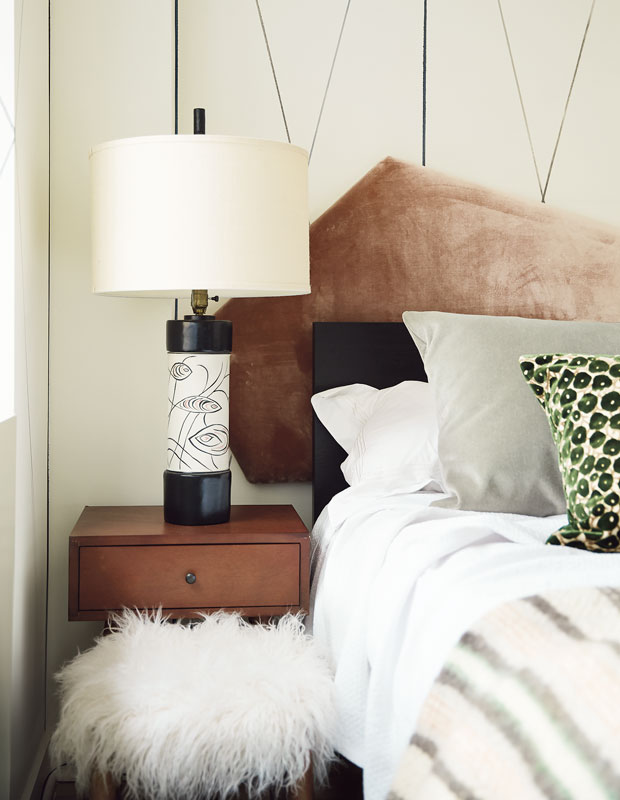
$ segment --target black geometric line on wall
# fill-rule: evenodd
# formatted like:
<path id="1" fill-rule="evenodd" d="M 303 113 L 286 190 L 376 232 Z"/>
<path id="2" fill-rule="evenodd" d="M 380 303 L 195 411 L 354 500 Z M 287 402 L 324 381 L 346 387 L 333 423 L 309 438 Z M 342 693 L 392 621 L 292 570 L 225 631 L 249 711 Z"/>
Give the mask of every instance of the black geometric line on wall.
<path id="1" fill-rule="evenodd" d="M 542 200 L 544 203 L 546 195 L 559 144 L 571 97 L 575 81 L 580 64 L 593 13 L 596 2 L 596 0 L 592 0 L 592 4 L 590 10 L 584 31 L 576 63 L 566 100 L 560 125 L 548 171 L 546 182 L 544 187 Z"/>
<path id="2" fill-rule="evenodd" d="M 344 31 L 351 3 L 351 0 L 347 0 L 347 2 L 328 76 L 309 152 L 309 163 L 311 161 L 326 101 L 332 78 Z M 281 95 L 275 67 L 273 60 L 259 0 L 255 0 L 257 10 L 274 81 L 288 141 L 290 144 L 291 140 L 283 102 Z"/>
<path id="3" fill-rule="evenodd" d="M 47 7 L 47 185 L 46 205 L 47 209 L 47 230 L 46 253 L 47 281 L 46 292 L 47 296 L 46 319 L 46 368 L 47 372 L 46 401 L 46 472 L 45 529 L 46 545 L 45 568 L 45 619 L 43 681 L 44 708 L 43 719 L 44 730 L 48 731 L 48 694 L 50 599 L 51 529 L 51 492 L 50 471 L 51 435 L 50 415 L 51 407 L 51 282 L 52 275 L 51 248 L 52 236 L 51 225 L 52 219 L 51 208 L 52 186 L 51 146 L 52 116 L 51 94 L 52 82 L 52 0 L 48 0 Z M 22 38 L 24 29 L 23 16 L 25 3 L 22 3 L 17 63 L 17 71 L 15 91 L 16 102 L 19 101 L 20 90 Z M 20 246 L 20 251 L 23 255 L 20 205 L 20 187 L 19 170 L 16 169 L 17 210 Z M 20 267 L 23 282 L 23 256 L 20 256 Z"/>
<path id="4" fill-rule="evenodd" d="M 427 112 L 427 27 L 428 23 L 427 0 L 424 0 L 423 9 L 423 37 L 422 60 L 422 162 L 422 166 L 426 166 L 426 134 Z"/>
<path id="5" fill-rule="evenodd" d="M 1 179 L 4 171 L 9 161 L 9 159 L 14 148 L 15 142 L 14 137 L 10 143 L 7 150 L 3 160 L 0 166 L 0 179 Z"/>
<path id="6" fill-rule="evenodd" d="M 255 0 L 260 23 L 264 39 L 274 81 L 281 112 L 286 133 L 288 143 L 291 144 L 291 139 L 281 94 L 270 47 L 267 35 L 263 17 L 259 2 L 259 0 Z"/>
<path id="7" fill-rule="evenodd" d="M 520 105 L 524 121 L 529 144 L 541 196 L 543 196 L 543 188 L 530 130 L 529 124 L 518 77 L 515 63 L 505 20 L 502 7 L 501 0 L 498 0 L 498 6 L 507 46 L 518 95 Z"/>
<path id="8" fill-rule="evenodd" d="M 579 68 L 593 13 L 597 0 L 592 0 L 590 11 L 586 23 L 563 111 L 547 173 L 544 186 L 543 186 L 537 161 L 524 102 L 522 94 L 504 15 L 501 0 L 497 0 L 499 11 L 518 95 L 536 175 L 541 196 L 541 202 L 545 203 L 550 180 L 554 165 L 574 85 Z"/>
<path id="9" fill-rule="evenodd" d="M 8 123 L 14 132 L 15 125 L 10 113 L 5 104 L 1 96 L 0 97 L 0 107 L 4 113 L 6 117 Z"/>
<path id="10" fill-rule="evenodd" d="M 11 130 L 12 134 L 11 140 L 8 145 L 7 150 L 0 166 L 0 179 L 8 162 L 15 143 L 15 127 L 14 122 L 1 96 L 0 97 L 0 108 L 3 112 L 7 122 Z"/>
<path id="11" fill-rule="evenodd" d="M 309 161 L 311 159 L 315 144 L 327 96 L 331 82 L 336 61 L 349 11 L 351 0 L 347 0 L 347 3 L 340 30 L 325 89 L 311 145 L 309 155 Z"/>

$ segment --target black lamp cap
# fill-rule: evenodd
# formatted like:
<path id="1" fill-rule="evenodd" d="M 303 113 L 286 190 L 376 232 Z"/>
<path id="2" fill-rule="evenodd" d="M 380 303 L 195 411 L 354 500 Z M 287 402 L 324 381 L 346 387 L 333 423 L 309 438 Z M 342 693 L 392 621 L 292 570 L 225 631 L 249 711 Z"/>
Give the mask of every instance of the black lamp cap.
<path id="1" fill-rule="evenodd" d="M 208 353 L 230 353 L 232 349 L 232 322 L 225 320 L 219 320 L 210 315 L 188 315 L 182 320 L 168 320 L 166 326 L 166 345 L 168 352 L 181 353 L 189 352 Z"/>

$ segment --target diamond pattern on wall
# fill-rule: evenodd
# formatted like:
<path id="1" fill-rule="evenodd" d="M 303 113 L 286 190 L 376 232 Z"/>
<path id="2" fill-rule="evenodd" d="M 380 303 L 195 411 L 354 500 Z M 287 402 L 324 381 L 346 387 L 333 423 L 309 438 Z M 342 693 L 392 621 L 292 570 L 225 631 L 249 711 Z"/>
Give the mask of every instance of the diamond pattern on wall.
<path id="1" fill-rule="evenodd" d="M 497 0 L 515 81 L 516 90 L 521 108 L 543 201 L 560 146 L 564 123 L 569 119 L 570 98 L 577 78 L 583 50 L 586 46 L 590 23 L 597 0 L 576 0 L 569 5 L 553 0 Z"/>
<path id="2" fill-rule="evenodd" d="M 349 4 L 344 0 L 337 2 L 333 0 L 305 0 L 292 4 L 285 4 L 272 0 L 258 0 L 257 6 L 261 11 L 278 81 L 282 95 L 282 101 L 292 141 L 310 150 L 312 145 L 330 76 L 330 69 L 339 49 L 339 35 L 344 32 Z M 295 97 L 302 95 L 306 100 L 303 104 L 295 103 Z M 322 57 L 316 57 L 322 51 Z"/>

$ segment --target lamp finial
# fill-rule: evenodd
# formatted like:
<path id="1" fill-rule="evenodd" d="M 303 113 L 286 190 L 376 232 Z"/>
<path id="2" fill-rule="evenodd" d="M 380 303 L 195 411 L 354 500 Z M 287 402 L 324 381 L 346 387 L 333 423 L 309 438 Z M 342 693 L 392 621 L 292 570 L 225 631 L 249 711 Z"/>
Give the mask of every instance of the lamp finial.
<path id="1" fill-rule="evenodd" d="M 205 108 L 194 108 L 193 113 L 193 118 L 194 134 L 200 134 L 204 135 L 206 131 L 205 112 Z"/>

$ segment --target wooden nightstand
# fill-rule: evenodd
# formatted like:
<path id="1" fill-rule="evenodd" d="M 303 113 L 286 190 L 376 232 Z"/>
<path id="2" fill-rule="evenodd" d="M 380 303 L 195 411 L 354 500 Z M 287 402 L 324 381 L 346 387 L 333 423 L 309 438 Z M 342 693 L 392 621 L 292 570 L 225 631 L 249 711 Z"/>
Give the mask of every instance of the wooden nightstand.
<path id="1" fill-rule="evenodd" d="M 72 532 L 69 542 L 69 620 L 106 620 L 109 613 L 125 607 L 144 609 L 162 607 L 164 613 L 173 618 L 192 617 L 203 611 L 237 610 L 246 616 L 265 617 L 308 609 L 310 536 L 306 528 L 292 506 L 278 505 L 232 506 L 230 522 L 206 526 L 176 526 L 164 522 L 162 508 L 150 506 L 86 507 Z"/>

